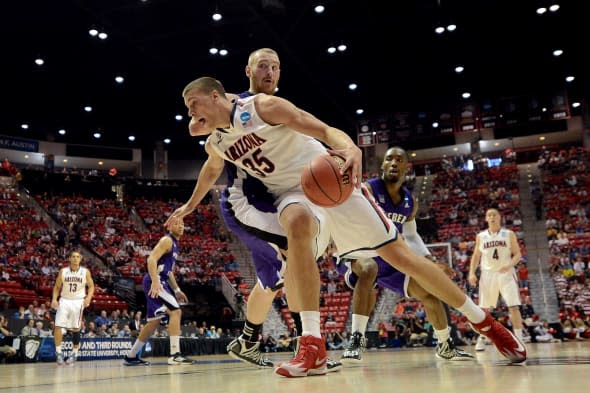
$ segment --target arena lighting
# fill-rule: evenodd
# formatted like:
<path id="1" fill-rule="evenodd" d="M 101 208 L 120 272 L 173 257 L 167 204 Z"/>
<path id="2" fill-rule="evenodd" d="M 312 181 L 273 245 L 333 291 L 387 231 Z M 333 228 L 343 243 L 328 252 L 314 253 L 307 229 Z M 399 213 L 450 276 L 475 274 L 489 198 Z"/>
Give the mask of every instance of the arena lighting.
<path id="1" fill-rule="evenodd" d="M 116 82 L 120 84 L 124 82 L 124 77 L 120 76 L 116 76 L 115 79 Z"/>
<path id="2" fill-rule="evenodd" d="M 557 49 L 553 51 L 553 56 L 557 57 L 562 55 L 563 54 L 563 50 L 559 49 Z"/>
<path id="3" fill-rule="evenodd" d="M 84 111 L 89 112 L 91 112 L 92 111 L 92 107 L 90 106 L 85 106 L 84 109 Z"/>
<path id="4" fill-rule="evenodd" d="M 128 140 L 133 142 L 136 139 L 135 136 L 131 135 L 129 137 L 128 135 Z"/>
<path id="5" fill-rule="evenodd" d="M 163 141 L 164 143 L 169 144 L 171 143 L 171 139 L 169 138 L 165 138 Z"/>
<path id="6" fill-rule="evenodd" d="M 547 12 L 547 8 L 543 7 L 539 7 L 538 9 L 537 7 L 536 13 L 540 15 L 541 15 Z"/>
<path id="7" fill-rule="evenodd" d="M 324 12 L 325 11 L 325 7 L 322 5 L 320 4 L 314 7 L 314 11 L 319 14 Z"/>
<path id="8" fill-rule="evenodd" d="M 42 66 L 44 64 L 44 60 L 42 58 L 39 58 L 35 59 L 35 64 L 39 66 Z"/>
<path id="9" fill-rule="evenodd" d="M 229 52 L 225 49 L 221 49 L 219 52 L 220 55 L 222 56 L 226 56 L 228 53 Z"/>
<path id="10" fill-rule="evenodd" d="M 356 110 L 356 114 L 358 115 L 362 115 L 364 112 L 364 110 L 359 108 L 359 109 Z"/>
<path id="11" fill-rule="evenodd" d="M 327 52 L 331 54 L 335 53 L 337 49 L 334 47 L 329 47 L 327 50 Z"/>
<path id="12" fill-rule="evenodd" d="M 471 93 L 467 92 L 463 92 L 465 93 L 462 93 L 462 97 L 465 99 L 467 99 L 471 97 Z"/>
<path id="13" fill-rule="evenodd" d="M 462 73 L 464 71 L 464 67 L 462 66 L 456 66 L 454 70 L 455 70 L 456 73 Z"/>
<path id="14" fill-rule="evenodd" d="M 573 108 L 577 108 L 581 105 L 580 102 L 573 102 L 572 105 Z"/>
<path id="15" fill-rule="evenodd" d="M 66 134 L 66 130 L 65 129 L 61 129 L 57 132 L 61 135 L 65 135 Z"/>
<path id="16" fill-rule="evenodd" d="M 217 48 L 213 47 L 209 49 L 209 53 L 214 55 L 218 53 L 220 51 Z"/>
<path id="17" fill-rule="evenodd" d="M 90 29 L 89 31 L 89 35 L 93 36 L 94 37 L 98 35 L 99 34 L 98 30 L 94 29 Z"/>
<path id="18" fill-rule="evenodd" d="M 175 118 L 177 121 L 181 121 L 183 118 L 183 116 L 179 114 L 178 113 L 175 117 Z"/>
<path id="19" fill-rule="evenodd" d="M 351 90 L 356 90 L 358 86 L 356 83 L 352 83 L 350 84 L 349 84 L 348 88 Z"/>
<path id="20" fill-rule="evenodd" d="M 566 82 L 573 82 L 575 79 L 575 77 L 573 76 L 568 76 L 565 78 Z"/>
<path id="21" fill-rule="evenodd" d="M 222 19 L 222 15 L 218 12 L 216 12 L 212 15 L 212 19 L 215 21 L 220 21 Z"/>

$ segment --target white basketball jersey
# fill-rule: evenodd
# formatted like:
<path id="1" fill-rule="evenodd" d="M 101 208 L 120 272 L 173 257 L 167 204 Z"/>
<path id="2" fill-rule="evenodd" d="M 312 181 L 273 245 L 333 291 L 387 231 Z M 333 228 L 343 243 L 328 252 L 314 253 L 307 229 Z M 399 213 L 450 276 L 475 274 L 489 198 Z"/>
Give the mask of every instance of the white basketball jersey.
<path id="1" fill-rule="evenodd" d="M 62 282 L 61 297 L 68 299 L 83 299 L 86 295 L 86 268 L 80 266 L 77 271 L 72 271 L 69 267 L 62 269 Z"/>
<path id="2" fill-rule="evenodd" d="M 481 261 L 481 269 L 489 271 L 498 271 L 503 266 L 511 264 L 512 253 L 511 250 L 510 232 L 507 230 L 502 228 L 497 233 L 493 234 L 488 230 L 480 232 L 478 235 L 480 241 Z"/>
<path id="3" fill-rule="evenodd" d="M 294 131 L 283 125 L 269 125 L 260 118 L 256 111 L 254 101 L 256 95 L 235 101 L 231 116 L 231 127 L 227 129 L 218 129 L 211 134 L 208 139 L 210 144 L 221 156 L 260 180 L 267 186 L 270 192 L 277 196 L 285 192 L 300 189 L 300 178 L 303 169 L 313 157 L 327 153 L 325 147 L 316 139 Z"/>

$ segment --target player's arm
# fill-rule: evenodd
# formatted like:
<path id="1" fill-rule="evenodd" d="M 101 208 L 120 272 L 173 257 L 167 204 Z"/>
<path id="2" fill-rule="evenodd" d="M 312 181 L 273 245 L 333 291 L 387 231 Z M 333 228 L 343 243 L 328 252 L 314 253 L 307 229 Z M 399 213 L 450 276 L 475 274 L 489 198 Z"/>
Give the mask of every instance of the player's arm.
<path id="1" fill-rule="evenodd" d="M 151 279 L 151 287 L 149 291 L 149 296 L 154 298 L 158 297 L 162 287 L 157 269 L 157 263 L 160 258 L 171 250 L 173 245 L 172 240 L 167 236 L 163 236 L 152 250 L 149 255 L 147 261 L 147 269 Z"/>
<path id="2" fill-rule="evenodd" d="M 431 255 L 423 240 L 417 231 L 417 225 L 415 219 L 418 209 L 418 203 L 415 199 L 414 202 L 413 209 L 409 218 L 403 224 L 403 235 L 406 241 L 414 252 L 422 256 L 427 256 Z"/>
<path id="3" fill-rule="evenodd" d="M 53 289 L 51 306 L 53 309 L 57 309 L 59 304 L 58 300 L 61 290 L 63 284 L 63 280 L 62 276 L 63 272 L 63 268 L 61 269 L 60 269 L 56 277 L 55 283 Z"/>
<path id="4" fill-rule="evenodd" d="M 168 281 L 175 294 L 175 295 L 180 302 L 184 303 L 188 301 L 188 299 L 186 295 L 181 289 L 177 282 L 173 271 L 170 271 L 168 277 Z"/>
<path id="5" fill-rule="evenodd" d="M 480 237 L 478 234 L 476 237 L 476 242 L 472 256 L 470 262 L 470 266 L 468 276 L 468 280 L 471 285 L 474 286 L 477 284 L 476 270 L 479 265 L 481 257 L 480 244 Z"/>
<path id="6" fill-rule="evenodd" d="M 89 307 L 89 306 L 94 295 L 95 287 L 93 279 L 91 273 L 89 269 L 86 269 L 86 276 L 87 294 L 84 300 L 84 306 L 85 308 Z"/>
<path id="7" fill-rule="evenodd" d="M 353 175 L 355 187 L 359 188 L 362 180 L 362 152 L 350 137 L 343 131 L 328 125 L 311 114 L 297 107 L 290 102 L 280 97 L 264 95 L 257 95 L 255 101 L 256 109 L 261 118 L 268 123 L 276 125 L 282 124 L 301 133 L 317 139 L 323 142 L 337 153 L 343 156 L 346 160 L 342 173 L 343 173 L 351 166 Z"/>
<path id="8" fill-rule="evenodd" d="M 510 230 L 509 233 L 511 245 L 511 251 L 512 257 L 511 262 L 512 262 L 510 267 L 513 267 L 517 265 L 520 261 L 522 257 L 518 240 L 514 232 Z"/>
<path id="9" fill-rule="evenodd" d="M 174 211 L 164 224 L 166 228 L 170 224 L 172 220 L 179 218 L 183 218 L 194 211 L 196 207 L 212 187 L 220 176 L 224 168 L 224 160 L 211 146 L 208 138 L 204 148 L 208 154 L 208 157 L 201 169 L 193 192 L 189 200 L 182 206 Z"/>

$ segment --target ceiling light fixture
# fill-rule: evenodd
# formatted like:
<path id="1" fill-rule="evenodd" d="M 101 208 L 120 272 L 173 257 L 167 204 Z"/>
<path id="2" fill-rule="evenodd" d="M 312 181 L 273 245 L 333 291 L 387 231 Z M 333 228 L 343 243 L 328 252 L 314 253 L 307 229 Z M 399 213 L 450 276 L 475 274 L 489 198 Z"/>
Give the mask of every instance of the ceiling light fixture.
<path id="1" fill-rule="evenodd" d="M 314 7 L 314 11 L 318 14 L 323 13 L 325 11 L 325 7 L 323 5 L 319 4 Z"/>

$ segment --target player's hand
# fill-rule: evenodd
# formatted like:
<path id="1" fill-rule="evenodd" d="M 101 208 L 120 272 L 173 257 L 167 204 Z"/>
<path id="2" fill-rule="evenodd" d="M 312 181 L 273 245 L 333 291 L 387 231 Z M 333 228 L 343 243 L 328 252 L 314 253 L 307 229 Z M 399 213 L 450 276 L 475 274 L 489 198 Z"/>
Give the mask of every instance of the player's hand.
<path id="1" fill-rule="evenodd" d="M 162 286 L 159 280 L 157 281 L 152 281 L 152 282 L 148 295 L 153 298 L 157 298 L 158 297 L 161 290 L 162 290 Z"/>
<path id="2" fill-rule="evenodd" d="M 185 204 L 175 210 L 168 218 L 164 224 L 164 227 L 167 228 L 171 225 L 170 224 L 176 220 L 181 219 L 190 214 L 195 209 L 190 207 L 186 204 Z"/>
<path id="3" fill-rule="evenodd" d="M 51 308 L 57 310 L 58 306 L 59 306 L 59 302 L 56 300 L 52 300 L 51 304 Z"/>
<path id="4" fill-rule="evenodd" d="M 341 174 L 344 174 L 350 166 L 352 171 L 353 183 L 356 188 L 360 188 L 362 181 L 362 152 L 360 148 L 355 145 L 352 145 L 345 149 L 335 150 L 328 149 L 328 154 L 336 155 L 340 156 L 345 159 L 344 165 L 341 171 Z"/>
<path id="5" fill-rule="evenodd" d="M 448 277 L 452 279 L 455 278 L 456 274 L 456 273 L 448 264 L 436 261 L 434 261 L 434 262 L 438 268 L 439 267 Z"/>
<path id="6" fill-rule="evenodd" d="M 188 303 L 188 299 L 186 295 L 183 291 L 178 291 L 180 292 L 176 292 L 175 295 L 179 303 Z"/>
<path id="7" fill-rule="evenodd" d="M 468 276 L 468 280 L 469 284 L 473 287 L 477 286 L 478 281 L 476 276 L 473 274 L 469 274 Z"/>

